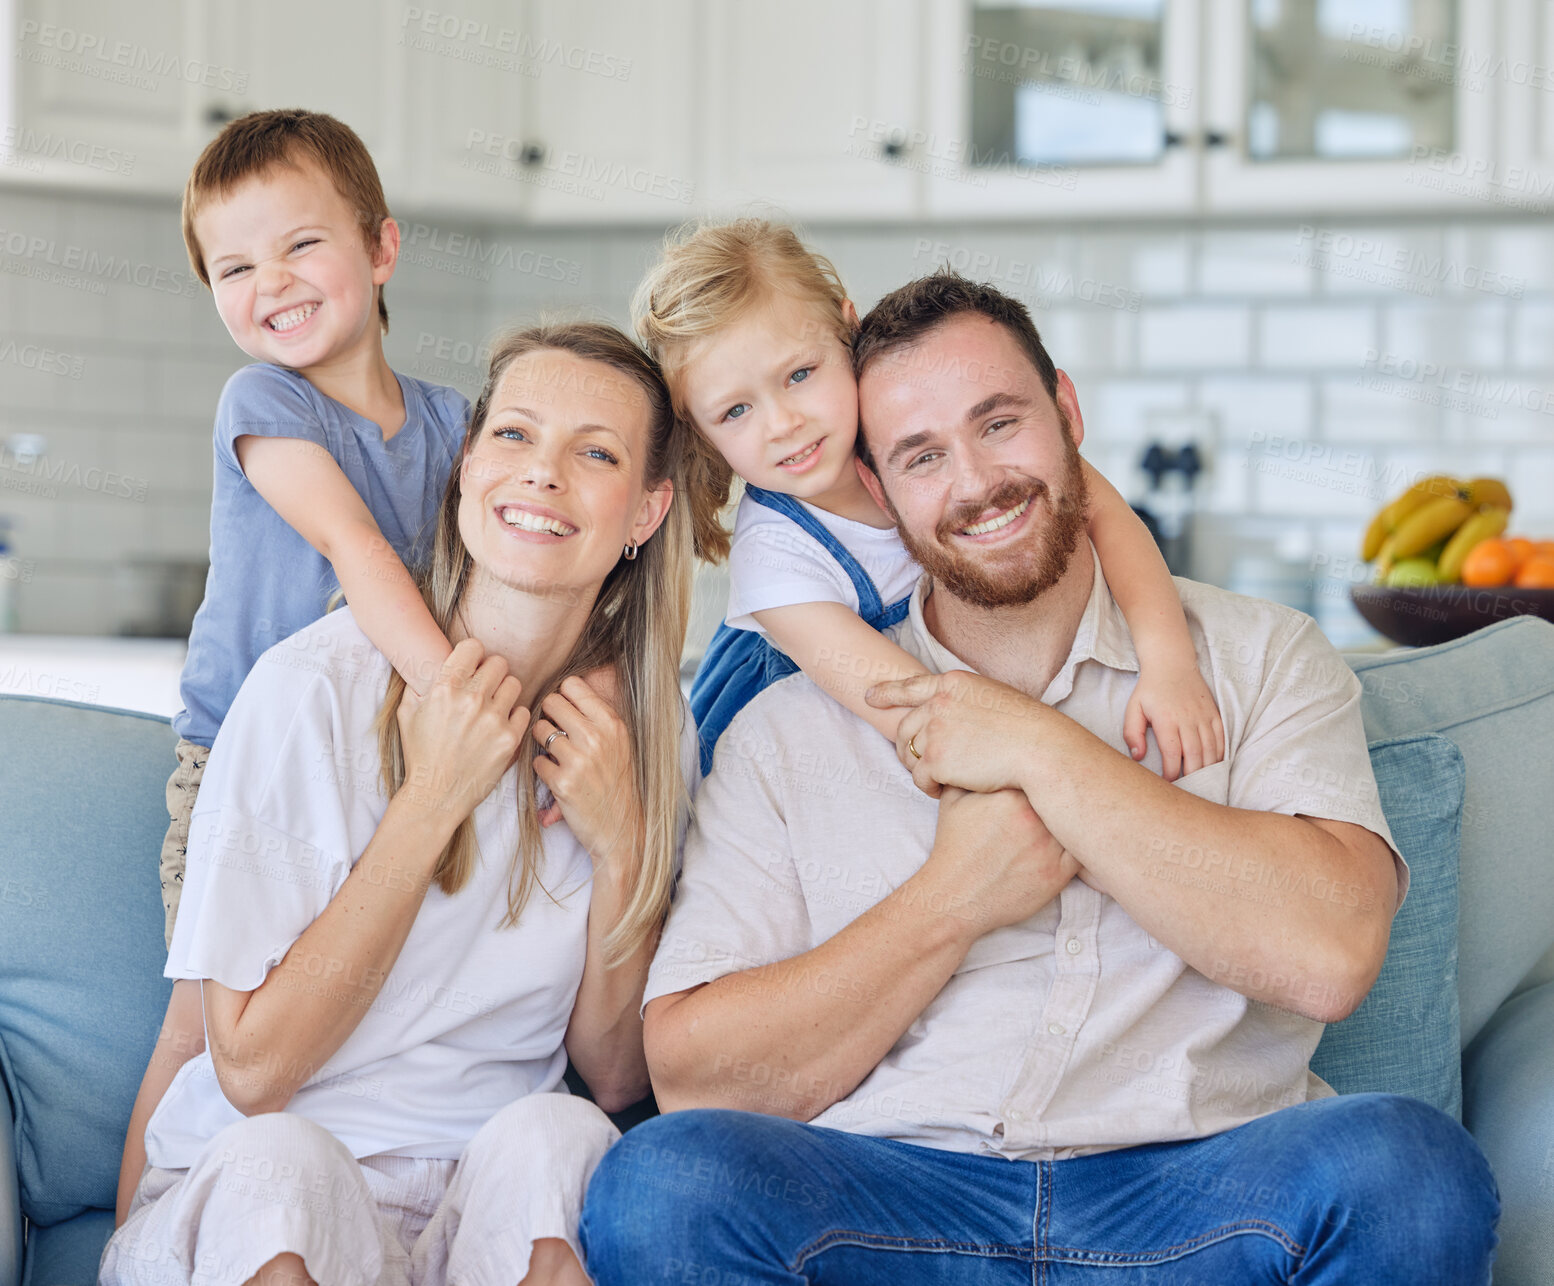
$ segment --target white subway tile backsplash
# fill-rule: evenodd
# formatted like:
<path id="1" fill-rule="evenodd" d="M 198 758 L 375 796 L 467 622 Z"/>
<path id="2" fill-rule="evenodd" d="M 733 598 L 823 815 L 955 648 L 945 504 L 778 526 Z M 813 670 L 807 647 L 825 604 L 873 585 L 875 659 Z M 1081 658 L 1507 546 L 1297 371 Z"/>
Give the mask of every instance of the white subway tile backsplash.
<path id="1" fill-rule="evenodd" d="M 1397 226 L 1372 226 L 1320 220 L 1298 225 L 1294 238 L 1297 257 L 1313 265 L 1319 294 L 1337 296 L 1373 296 L 1384 299 L 1435 298 L 1442 293 L 1450 274 L 1442 229 L 1429 225 Z"/>
<path id="2" fill-rule="evenodd" d="M 1086 432 L 1108 442 L 1143 442 L 1151 435 L 1151 419 L 1156 413 L 1182 410 L 1188 403 L 1188 386 L 1183 380 L 1127 380 L 1105 379 L 1096 382 L 1094 389 L 1078 388 L 1080 406 L 1085 418 Z"/>
<path id="3" fill-rule="evenodd" d="M 1320 384 L 1319 419 L 1323 439 L 1336 443 L 1374 441 L 1397 442 L 1433 441 L 1439 431 L 1441 391 L 1426 383 L 1383 373 L 1373 365 L 1354 374 L 1323 379 Z"/>
<path id="4" fill-rule="evenodd" d="M 18 626 L 21 632 L 47 634 L 100 634 L 112 632 L 117 623 L 111 605 L 117 578 L 111 564 L 90 566 L 52 561 L 40 562 L 33 579 L 18 586 L 17 599 Z"/>
<path id="5" fill-rule="evenodd" d="M 1522 302 L 1512 306 L 1511 325 L 1511 364 L 1521 369 L 1554 373 L 1554 300 L 1540 298 Z"/>
<path id="6" fill-rule="evenodd" d="M 139 363 L 145 374 L 148 391 L 133 401 L 119 404 L 132 406 L 139 415 L 154 417 L 164 415 L 206 419 L 213 423 L 220 394 L 231 374 L 249 362 L 247 356 L 234 347 L 228 360 L 222 361 L 167 355 L 152 361 Z"/>
<path id="7" fill-rule="evenodd" d="M 1357 368 L 1376 345 L 1376 328 L 1373 308 L 1357 303 L 1343 306 L 1272 306 L 1264 309 L 1260 321 L 1259 365 L 1271 368 Z"/>
<path id="8" fill-rule="evenodd" d="M 58 505 L 56 542 L 51 552 L 53 557 L 89 564 L 107 565 L 150 552 L 148 539 L 151 523 L 150 504 L 96 492 L 63 489 Z"/>
<path id="9" fill-rule="evenodd" d="M 1425 364 L 1452 371 L 1498 367 L 1506 364 L 1510 309 L 1503 301 L 1460 300 L 1455 302 L 1402 303 L 1382 309 L 1382 340 L 1379 347 L 1393 362 Z"/>
<path id="10" fill-rule="evenodd" d="M 1089 430 L 1084 453 L 1131 499 L 1147 496 L 1138 460 L 1144 442 L 1202 441 L 1207 468 L 1198 485 L 1201 573 L 1223 579 L 1235 551 L 1310 537 L 1314 612 L 1334 637 L 1362 637 L 1336 566 L 1375 507 L 1424 472 L 1505 475 L 1518 496 L 1518 524 L 1535 535 L 1554 531 L 1554 246 L 1544 219 L 1441 220 L 1393 225 L 1322 219 L 1196 229 L 948 224 L 899 227 L 808 226 L 800 234 L 833 261 L 861 312 L 884 294 L 945 262 L 1026 302 L 1056 362 L 1074 375 Z M 0 227 L 39 236 L 41 248 L 0 258 L 0 408 L 9 432 L 40 432 L 77 476 L 29 475 L 0 459 L 0 518 L 11 518 L 18 553 L 36 560 L 36 578 L 21 594 L 23 628 L 98 631 L 117 627 L 125 598 L 113 568 L 137 559 L 201 560 L 207 551 L 212 415 L 225 378 L 246 360 L 223 330 L 205 286 L 191 285 L 175 205 L 0 189 Z M 485 346 L 505 326 L 581 316 L 626 324 L 628 298 L 664 242 L 655 229 L 529 229 L 442 217 L 406 222 L 402 262 L 388 288 L 393 324 L 385 349 L 395 369 L 475 393 L 485 373 Z M 57 272 L 64 248 L 89 261 L 83 271 Z"/>
<path id="11" fill-rule="evenodd" d="M 1514 299 L 1554 291 L 1554 251 L 1546 219 L 1522 220 L 1490 224 L 1467 223 L 1444 230 L 1446 257 L 1451 266 L 1453 279 L 1446 287 L 1445 293 L 1470 298 L 1496 297 Z"/>
<path id="12" fill-rule="evenodd" d="M 1076 380 L 1098 374 L 1132 370 L 1135 360 L 1137 317 L 1125 311 L 1101 308 L 1065 307 L 1033 312 L 1033 321 L 1047 350 L 1058 367 L 1068 371 Z"/>
<path id="13" fill-rule="evenodd" d="M 1314 268 L 1286 231 L 1239 233 L 1210 230 L 1202 235 L 1198 255 L 1197 292 L 1207 296 L 1265 297 L 1310 295 L 1314 288 Z"/>
<path id="14" fill-rule="evenodd" d="M 1373 456 L 1356 448 L 1335 448 L 1316 442 L 1292 442 L 1279 444 L 1260 444 L 1249 456 L 1248 470 L 1252 476 L 1253 507 L 1261 516 L 1324 517 L 1337 515 L 1368 516 L 1376 506 Z"/>
<path id="15" fill-rule="evenodd" d="M 1516 532 L 1543 539 L 1554 537 L 1554 445 L 1516 451 L 1514 468 L 1503 471 L 1516 504 L 1512 524 Z M 1471 472 L 1493 475 L 1495 471 L 1479 467 Z"/>
<path id="16" fill-rule="evenodd" d="M 145 539 L 147 557 L 180 561 L 196 561 L 207 556 L 210 543 L 210 506 L 208 497 L 197 500 L 190 500 L 177 497 L 166 497 L 147 504 L 148 521 Z"/>
<path id="17" fill-rule="evenodd" d="M 1249 363 L 1251 349 L 1251 311 L 1248 307 L 1199 305 L 1168 308 L 1147 307 L 1139 319 L 1139 363 L 1144 370 L 1183 369 L 1241 369 Z"/>
<path id="18" fill-rule="evenodd" d="M 1190 264 L 1193 238 L 1186 232 L 1161 233 L 1140 231 L 1136 232 L 1090 232 L 1078 239 L 1078 277 L 1095 288 L 1137 293 L 1147 299 L 1180 297 L 1190 293 Z"/>
<path id="19" fill-rule="evenodd" d="M 1311 383 L 1304 379 L 1237 375 L 1205 378 L 1198 384 L 1197 402 L 1215 415 L 1220 427 L 1220 446 L 1232 452 L 1245 450 L 1255 434 L 1305 438 L 1312 436 L 1314 400 Z"/>

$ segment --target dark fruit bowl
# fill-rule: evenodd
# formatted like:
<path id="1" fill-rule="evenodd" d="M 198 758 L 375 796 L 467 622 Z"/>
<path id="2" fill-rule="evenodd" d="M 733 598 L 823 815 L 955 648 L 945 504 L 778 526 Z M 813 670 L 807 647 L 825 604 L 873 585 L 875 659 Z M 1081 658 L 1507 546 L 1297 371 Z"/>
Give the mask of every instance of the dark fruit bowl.
<path id="1" fill-rule="evenodd" d="M 1461 585 L 1444 585 L 1396 588 L 1369 584 L 1351 586 L 1351 596 L 1361 616 L 1389 640 L 1408 646 L 1427 646 L 1450 641 L 1501 620 L 1518 615 L 1535 615 L 1554 623 L 1554 589 L 1519 589 L 1513 586 L 1474 588 Z"/>

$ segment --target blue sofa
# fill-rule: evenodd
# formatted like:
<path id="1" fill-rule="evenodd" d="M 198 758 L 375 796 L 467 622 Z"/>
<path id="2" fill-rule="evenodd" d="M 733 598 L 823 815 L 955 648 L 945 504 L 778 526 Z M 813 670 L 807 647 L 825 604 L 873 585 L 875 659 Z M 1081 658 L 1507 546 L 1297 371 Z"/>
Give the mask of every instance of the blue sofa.
<path id="1" fill-rule="evenodd" d="M 1519 617 L 1439 648 L 1347 658 L 1365 685 L 1365 719 L 1383 805 L 1414 874 L 1414 889 L 1395 923 L 1386 969 L 1360 1011 L 1327 1031 L 1313 1066 L 1341 1092 L 1378 1089 L 1415 1094 L 1461 1116 L 1497 1172 L 1504 1208 L 1495 1280 L 1500 1286 L 1554 1286 L 1554 848 L 1549 822 L 1554 793 L 1554 625 Z M 87 1286 L 109 1233 L 123 1130 L 165 1006 L 161 905 L 152 872 L 167 820 L 162 797 L 175 739 L 165 719 L 22 696 L 0 699 L 0 1068 L 9 1110 L 0 1114 L 0 1286 Z"/>

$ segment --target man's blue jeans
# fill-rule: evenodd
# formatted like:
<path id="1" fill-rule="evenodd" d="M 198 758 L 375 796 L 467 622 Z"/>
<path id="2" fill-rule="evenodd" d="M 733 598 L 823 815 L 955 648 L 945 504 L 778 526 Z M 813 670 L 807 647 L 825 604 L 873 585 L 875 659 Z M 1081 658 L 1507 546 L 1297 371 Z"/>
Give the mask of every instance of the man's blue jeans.
<path id="1" fill-rule="evenodd" d="M 1249 1282 L 1334 1286 L 1471 1286 L 1489 1281 L 1500 1199 L 1489 1166 L 1468 1133 L 1443 1113 L 1402 1096 L 1370 1094 L 1328 1098 L 1288 1108 L 1203 1139 L 1138 1147 L 1056 1162 L 1020 1162 L 874 1139 L 745 1112 L 693 1110 L 657 1117 L 632 1130 L 605 1156 L 589 1187 L 580 1231 L 589 1271 L 599 1286 L 743 1286 L 808 1283 L 897 1286 L 921 1283 L 1134 1286 L 1243 1286 Z"/>

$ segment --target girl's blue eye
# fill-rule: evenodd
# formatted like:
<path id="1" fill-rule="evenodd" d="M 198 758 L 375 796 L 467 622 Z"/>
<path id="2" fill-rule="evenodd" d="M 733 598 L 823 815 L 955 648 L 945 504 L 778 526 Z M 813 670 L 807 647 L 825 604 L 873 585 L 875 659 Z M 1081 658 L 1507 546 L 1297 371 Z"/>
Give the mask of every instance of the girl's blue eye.
<path id="1" fill-rule="evenodd" d="M 790 381 L 794 383 L 803 382 L 813 371 L 814 367 L 807 367 L 794 371 L 790 376 Z"/>
<path id="2" fill-rule="evenodd" d="M 246 270 L 247 265 L 237 265 L 224 270 L 221 276 L 223 280 L 230 278 L 236 274 Z"/>
<path id="3" fill-rule="evenodd" d="M 724 415 L 724 420 L 728 421 L 740 419 L 747 413 L 750 408 L 750 404 L 746 403 L 742 403 L 736 405 L 728 410 Z"/>
<path id="4" fill-rule="evenodd" d="M 294 244 L 292 248 L 293 251 L 316 244 L 319 239 L 306 239 Z"/>

